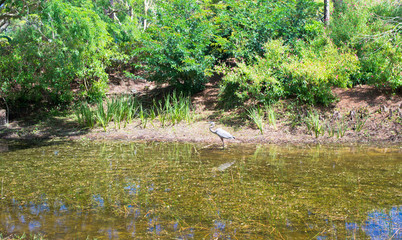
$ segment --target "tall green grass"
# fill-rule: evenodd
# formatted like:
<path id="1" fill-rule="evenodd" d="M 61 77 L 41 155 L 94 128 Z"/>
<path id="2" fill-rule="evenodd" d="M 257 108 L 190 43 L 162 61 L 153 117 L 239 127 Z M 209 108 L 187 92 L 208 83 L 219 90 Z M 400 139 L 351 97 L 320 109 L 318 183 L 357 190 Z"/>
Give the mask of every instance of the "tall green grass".
<path id="1" fill-rule="evenodd" d="M 324 134 L 324 123 L 321 121 L 319 113 L 315 111 L 311 111 L 313 112 L 309 112 L 309 114 L 305 121 L 307 128 L 311 133 L 312 131 L 317 139 L 320 135 Z"/>
<path id="2" fill-rule="evenodd" d="M 135 119 L 139 119 L 141 127 L 146 128 L 147 124 L 150 123 L 154 126 L 154 120 L 158 118 L 163 128 L 169 124 L 174 125 L 184 121 L 190 123 L 194 121 L 195 117 L 190 97 L 181 94 L 177 95 L 175 91 L 171 94 L 167 94 L 163 99 L 154 102 L 152 106 L 147 107 L 134 97 L 116 97 L 108 99 L 104 101 L 101 99 L 92 106 L 87 103 L 82 103 L 76 107 L 75 112 L 79 125 L 90 128 L 93 128 L 97 125 L 102 127 L 106 132 L 109 123 L 113 121 L 116 128 L 120 128 L 123 122 L 125 127 L 127 123 L 131 123 Z"/>
<path id="3" fill-rule="evenodd" d="M 265 106 L 265 111 L 267 115 L 267 118 L 269 125 L 273 126 L 275 130 L 277 128 L 276 125 L 276 114 L 274 108 L 271 106 Z"/>
<path id="4" fill-rule="evenodd" d="M 96 122 L 101 125 L 105 132 L 107 127 L 109 122 L 110 122 L 108 114 L 107 110 L 106 112 L 102 100 L 99 100 L 94 111 L 95 117 Z"/>
<path id="5" fill-rule="evenodd" d="M 264 124 L 264 113 L 260 107 L 255 108 L 254 106 L 253 108 L 249 109 L 247 114 L 249 118 L 250 118 L 260 131 L 261 134 L 263 134 Z"/>
<path id="6" fill-rule="evenodd" d="M 95 126 L 95 119 L 94 114 L 90 107 L 87 103 L 81 103 L 76 107 L 75 111 L 74 111 L 77 118 L 78 124 L 83 127 L 92 128 Z"/>
<path id="7" fill-rule="evenodd" d="M 121 128 L 121 123 L 125 121 L 125 126 L 127 123 L 131 123 L 138 113 L 141 104 L 136 98 L 132 97 L 116 97 L 109 99 L 105 102 L 100 98 L 93 107 L 87 103 L 81 103 L 75 110 L 75 114 L 77 118 L 79 125 L 90 128 L 93 128 L 97 125 L 101 126 L 106 132 L 108 126 L 110 122 L 114 122 L 116 128 Z"/>
<path id="8" fill-rule="evenodd" d="M 169 121 L 171 125 L 179 124 L 182 121 L 189 123 L 193 122 L 195 118 L 195 114 L 192 110 L 191 100 L 189 96 L 184 96 L 183 94 L 177 95 L 175 91 L 171 94 L 167 95 L 162 99 L 157 102 L 158 103 L 154 102 L 154 112 L 157 113 L 161 126 L 165 127 Z"/>

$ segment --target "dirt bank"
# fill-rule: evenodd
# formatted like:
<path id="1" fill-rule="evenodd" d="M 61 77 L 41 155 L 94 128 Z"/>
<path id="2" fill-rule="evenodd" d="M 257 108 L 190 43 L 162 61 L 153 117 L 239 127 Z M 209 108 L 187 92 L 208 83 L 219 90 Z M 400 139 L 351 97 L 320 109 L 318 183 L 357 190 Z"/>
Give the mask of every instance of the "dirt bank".
<path id="1" fill-rule="evenodd" d="M 102 128 L 88 129 L 82 129 L 69 117 L 49 117 L 45 119 L 37 120 L 26 119 L 12 122 L 7 126 L 0 127 L 0 138 L 7 140 L 14 140 L 29 139 L 46 140 L 59 139 L 74 140 L 87 139 L 92 140 L 167 141 L 188 142 L 221 143 L 219 138 L 210 132 L 208 121 L 217 121 L 217 127 L 223 128 L 234 135 L 237 139 L 229 141 L 235 143 L 273 143 L 277 144 L 286 143 L 298 144 L 317 143 L 381 143 L 400 144 L 402 140 L 402 96 L 393 94 L 368 86 L 360 86 L 350 89 L 333 89 L 334 93 L 338 96 L 339 101 L 331 107 L 324 109 L 319 109 L 321 125 L 326 128 L 320 136 L 316 137 L 313 131 L 307 127 L 303 120 L 306 116 L 307 108 L 300 107 L 289 109 L 290 102 L 283 102 L 276 108 L 277 118 L 276 128 L 266 124 L 262 135 L 250 120 L 239 119 L 237 114 L 220 110 L 217 106 L 217 99 L 218 89 L 216 83 L 210 83 L 204 91 L 193 97 L 192 101 L 196 110 L 197 120 L 190 124 L 183 122 L 173 126 L 160 127 L 157 120 L 148 124 L 145 128 L 141 127 L 139 121 L 123 126 L 119 129 L 112 123 L 105 133 Z M 117 94 L 137 92 L 143 95 L 155 95 L 158 91 L 155 85 L 139 80 L 135 81 L 120 81 L 115 79 L 111 84 L 109 94 Z M 341 134 L 334 129 L 344 128 Z M 329 125 L 334 131 L 327 130 Z"/>

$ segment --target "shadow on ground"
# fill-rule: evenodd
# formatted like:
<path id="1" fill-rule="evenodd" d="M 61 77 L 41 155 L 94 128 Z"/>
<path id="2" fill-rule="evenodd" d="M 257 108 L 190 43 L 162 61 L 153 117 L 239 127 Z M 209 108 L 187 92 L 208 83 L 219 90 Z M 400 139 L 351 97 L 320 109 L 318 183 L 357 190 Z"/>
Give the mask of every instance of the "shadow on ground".
<path id="1" fill-rule="evenodd" d="M 84 135 L 88 133 L 89 129 L 81 129 L 76 122 L 72 121 L 65 117 L 51 116 L 44 119 L 46 120 L 41 119 L 27 120 L 15 121 L 5 126 L 0 126 L 0 152 L 29 148 L 38 147 L 49 145 L 55 145 L 65 143 L 71 137 Z"/>

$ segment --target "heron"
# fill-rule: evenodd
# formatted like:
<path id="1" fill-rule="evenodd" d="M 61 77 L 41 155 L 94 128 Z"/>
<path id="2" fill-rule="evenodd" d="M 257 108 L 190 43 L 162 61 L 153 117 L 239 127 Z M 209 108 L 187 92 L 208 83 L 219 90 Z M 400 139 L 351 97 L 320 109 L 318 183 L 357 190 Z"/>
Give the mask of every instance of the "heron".
<path id="1" fill-rule="evenodd" d="M 235 137 L 231 135 L 231 134 L 224 130 L 220 128 L 218 128 L 215 130 L 211 129 L 215 126 L 215 122 L 209 122 L 210 125 L 209 130 L 213 133 L 214 133 L 219 136 L 222 142 L 223 146 L 223 148 L 225 147 L 224 143 L 224 139 L 235 139 Z"/>

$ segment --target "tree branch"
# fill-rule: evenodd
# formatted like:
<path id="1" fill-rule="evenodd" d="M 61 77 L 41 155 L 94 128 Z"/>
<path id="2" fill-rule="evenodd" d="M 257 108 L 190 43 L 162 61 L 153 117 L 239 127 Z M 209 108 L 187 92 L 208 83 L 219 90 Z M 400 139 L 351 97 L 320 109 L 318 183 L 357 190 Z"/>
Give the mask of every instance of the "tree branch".
<path id="1" fill-rule="evenodd" d="M 0 20 L 7 19 L 16 18 L 21 16 L 20 14 L 14 13 L 15 14 L 10 13 L 7 13 L 0 15 Z"/>

